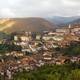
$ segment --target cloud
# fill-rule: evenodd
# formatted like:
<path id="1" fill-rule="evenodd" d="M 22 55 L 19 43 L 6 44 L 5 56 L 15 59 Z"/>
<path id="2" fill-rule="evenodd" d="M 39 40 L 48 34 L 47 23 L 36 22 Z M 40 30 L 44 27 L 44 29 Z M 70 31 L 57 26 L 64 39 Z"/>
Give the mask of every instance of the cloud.
<path id="1" fill-rule="evenodd" d="M 74 7 L 75 7 L 80 5 L 80 0 L 62 0 L 63 4 L 68 7 L 71 7 L 69 6 Z"/>
<path id="2" fill-rule="evenodd" d="M 79 11 L 80 13 L 80 0 L 0 0 L 0 17 L 33 17 L 37 16 L 42 17 L 57 16 L 76 16 L 80 14 Z"/>
<path id="3" fill-rule="evenodd" d="M 1 17 L 14 17 L 15 15 L 13 11 L 10 10 L 12 9 L 7 8 L 3 8 L 0 10 L 1 14 L 0 12 Z"/>

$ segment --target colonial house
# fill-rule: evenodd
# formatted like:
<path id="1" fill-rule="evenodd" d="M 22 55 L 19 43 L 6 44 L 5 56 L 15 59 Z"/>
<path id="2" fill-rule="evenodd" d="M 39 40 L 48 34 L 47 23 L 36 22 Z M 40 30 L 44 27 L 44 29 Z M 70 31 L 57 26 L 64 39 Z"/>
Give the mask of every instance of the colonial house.
<path id="1" fill-rule="evenodd" d="M 80 31 L 80 27 L 78 26 L 76 26 L 72 28 L 71 31 L 73 33 L 79 31 Z"/>
<path id="2" fill-rule="evenodd" d="M 52 53 L 51 53 L 47 51 L 45 52 L 44 52 L 43 56 L 43 60 L 48 61 L 52 60 Z"/>
<path id="3" fill-rule="evenodd" d="M 60 28 L 56 29 L 56 33 L 57 32 L 60 33 L 58 32 L 68 34 L 70 31 L 68 28 Z"/>

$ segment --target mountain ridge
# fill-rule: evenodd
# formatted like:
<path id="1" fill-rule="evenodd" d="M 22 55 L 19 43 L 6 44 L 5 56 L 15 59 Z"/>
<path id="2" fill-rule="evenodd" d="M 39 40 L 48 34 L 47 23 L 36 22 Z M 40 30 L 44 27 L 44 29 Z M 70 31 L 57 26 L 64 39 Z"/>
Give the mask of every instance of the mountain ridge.
<path id="1" fill-rule="evenodd" d="M 17 31 L 31 31 L 31 32 L 41 32 L 45 30 L 46 31 L 46 30 L 53 30 L 55 26 L 56 25 L 43 18 L 34 18 L 34 17 L 30 17 L 30 18 L 10 18 L 7 25 L 8 25 L 8 27 L 5 25 L 5 27 L 3 26 L 2 28 L 4 27 L 4 29 L 2 31 L 4 32 L 10 32 L 11 33 L 11 32 L 17 32 Z M 12 20 L 13 24 L 10 24 Z M 6 19 L 5 19 L 6 20 Z M 9 22 L 10 21 L 10 22 Z M 0 28 L 1 28 L 1 27 Z"/>
<path id="2" fill-rule="evenodd" d="M 47 20 L 53 22 L 57 25 L 66 24 L 70 22 L 73 22 L 75 20 L 80 19 L 80 16 L 75 16 L 67 17 L 57 16 L 53 16 L 55 17 L 51 17 L 47 18 Z"/>

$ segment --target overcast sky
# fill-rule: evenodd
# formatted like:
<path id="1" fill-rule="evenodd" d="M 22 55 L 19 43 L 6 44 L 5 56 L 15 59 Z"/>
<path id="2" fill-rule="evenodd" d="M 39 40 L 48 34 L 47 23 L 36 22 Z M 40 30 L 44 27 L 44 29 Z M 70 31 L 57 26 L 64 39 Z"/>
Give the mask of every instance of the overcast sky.
<path id="1" fill-rule="evenodd" d="M 59 16 L 80 16 L 80 0 L 0 0 L 0 17 L 3 17 L 1 18 L 6 17 L 44 17 Z"/>

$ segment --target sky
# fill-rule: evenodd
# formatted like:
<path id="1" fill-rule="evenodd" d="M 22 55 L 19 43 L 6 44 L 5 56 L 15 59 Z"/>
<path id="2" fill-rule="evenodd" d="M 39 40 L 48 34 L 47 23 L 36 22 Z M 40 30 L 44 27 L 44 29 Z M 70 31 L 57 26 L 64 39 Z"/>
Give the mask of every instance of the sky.
<path id="1" fill-rule="evenodd" d="M 63 16 L 67 17 L 72 16 L 80 16 L 80 0 L 0 0 L 0 18 L 16 17 L 46 17 L 59 16 Z"/>

